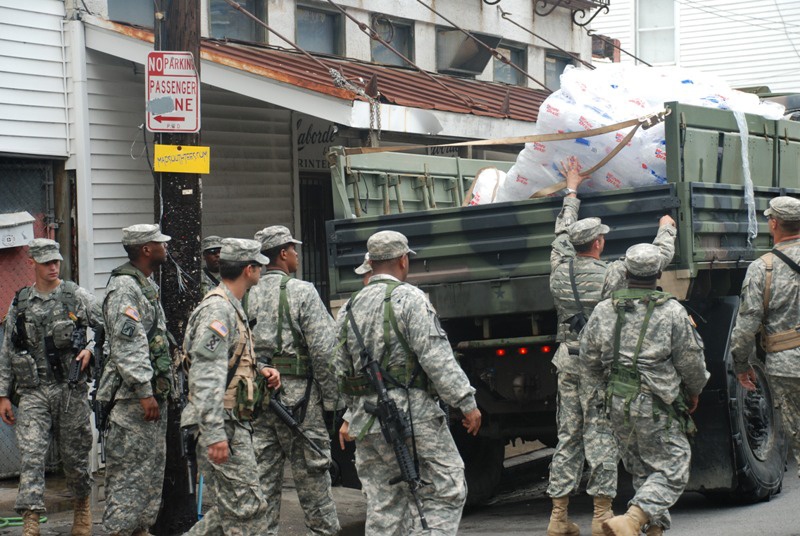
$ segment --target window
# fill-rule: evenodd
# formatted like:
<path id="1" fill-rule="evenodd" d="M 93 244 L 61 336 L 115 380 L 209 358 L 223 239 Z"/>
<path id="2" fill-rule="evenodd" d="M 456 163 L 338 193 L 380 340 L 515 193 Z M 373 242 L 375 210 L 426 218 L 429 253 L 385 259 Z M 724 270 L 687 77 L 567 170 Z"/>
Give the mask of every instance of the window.
<path id="1" fill-rule="evenodd" d="M 304 6 L 298 6 L 296 12 L 296 43 L 306 51 L 335 55 L 343 55 L 342 36 L 342 14 Z"/>
<path id="2" fill-rule="evenodd" d="M 461 31 L 449 28 L 438 28 L 437 33 L 436 52 L 437 70 L 442 73 L 471 77 L 482 74 L 492 57 L 491 53 L 485 48 L 476 43 L 475 38 L 492 48 L 497 48 L 501 41 L 501 37 L 471 31 L 472 37 L 467 36 Z"/>
<path id="3" fill-rule="evenodd" d="M 154 5 L 153 0 L 108 0 L 108 16 L 109 20 L 128 23 L 150 28 L 153 28 L 154 20 Z"/>
<path id="4" fill-rule="evenodd" d="M 383 15 L 377 14 L 372 16 L 372 26 L 379 36 L 407 58 L 414 61 L 413 23 L 390 19 Z M 371 40 L 371 54 L 373 62 L 391 65 L 406 66 L 405 61 L 377 40 Z"/>
<path id="5" fill-rule="evenodd" d="M 561 56 L 554 54 L 548 53 L 545 58 L 545 85 L 552 91 L 557 91 L 560 87 L 560 76 L 568 65 L 572 65 L 572 58 Z"/>
<path id="6" fill-rule="evenodd" d="M 513 85 L 526 85 L 526 77 L 517 70 L 494 57 L 493 63 L 494 81 L 501 82 Z M 524 71 L 526 70 L 526 51 L 524 47 L 515 47 L 504 44 L 497 50 L 504 56 L 510 60 L 512 64 L 518 67 Z"/>
<path id="7" fill-rule="evenodd" d="M 671 0 L 637 0 L 637 55 L 647 62 L 656 65 L 675 65 L 675 3 Z"/>
<path id="8" fill-rule="evenodd" d="M 233 8 L 224 0 L 209 0 L 210 37 L 221 39 L 225 38 L 257 42 L 265 42 L 265 37 L 264 29 L 242 13 Z M 265 0 L 238 0 L 242 7 L 262 20 L 266 20 Z"/>

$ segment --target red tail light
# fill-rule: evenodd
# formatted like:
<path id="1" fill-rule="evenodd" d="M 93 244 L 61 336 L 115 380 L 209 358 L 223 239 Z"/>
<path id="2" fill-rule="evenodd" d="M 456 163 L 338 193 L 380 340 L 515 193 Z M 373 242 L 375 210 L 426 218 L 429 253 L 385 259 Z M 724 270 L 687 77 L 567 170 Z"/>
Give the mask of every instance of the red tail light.
<path id="1" fill-rule="evenodd" d="M 550 353 L 552 349 L 552 347 L 548 345 L 545 345 L 541 347 L 541 352 L 544 353 Z"/>
<path id="2" fill-rule="evenodd" d="M 518 354 L 521 355 L 527 355 L 529 351 L 527 347 L 521 347 L 519 348 L 518 349 Z"/>
<path id="3" fill-rule="evenodd" d="M 495 352 L 497 357 L 502 357 L 506 355 L 506 350 L 503 348 L 497 348 Z"/>

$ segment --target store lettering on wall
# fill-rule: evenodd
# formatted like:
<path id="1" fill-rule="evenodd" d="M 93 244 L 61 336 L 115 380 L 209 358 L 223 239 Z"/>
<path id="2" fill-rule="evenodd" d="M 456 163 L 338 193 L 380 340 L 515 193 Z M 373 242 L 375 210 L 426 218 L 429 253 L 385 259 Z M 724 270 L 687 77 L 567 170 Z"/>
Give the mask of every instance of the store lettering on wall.
<path id="1" fill-rule="evenodd" d="M 298 165 L 299 170 L 316 170 L 327 171 L 329 167 L 326 155 L 331 146 L 336 144 L 337 136 L 337 129 L 334 124 L 307 116 L 298 116 L 295 124 Z"/>

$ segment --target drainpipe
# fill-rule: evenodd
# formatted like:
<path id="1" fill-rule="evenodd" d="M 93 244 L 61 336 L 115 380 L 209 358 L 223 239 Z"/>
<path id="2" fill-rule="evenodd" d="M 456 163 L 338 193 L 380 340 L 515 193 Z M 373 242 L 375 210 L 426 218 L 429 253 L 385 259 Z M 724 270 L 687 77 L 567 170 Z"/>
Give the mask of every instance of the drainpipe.
<path id="1" fill-rule="evenodd" d="M 72 70 L 73 111 L 74 115 L 74 138 L 73 151 L 67 163 L 67 168 L 75 170 L 75 224 L 77 228 L 77 252 L 78 258 L 76 279 L 79 284 L 90 291 L 95 289 L 94 274 L 94 249 L 90 146 L 88 88 L 86 69 L 86 52 L 84 27 L 82 21 L 69 21 L 70 59 Z"/>

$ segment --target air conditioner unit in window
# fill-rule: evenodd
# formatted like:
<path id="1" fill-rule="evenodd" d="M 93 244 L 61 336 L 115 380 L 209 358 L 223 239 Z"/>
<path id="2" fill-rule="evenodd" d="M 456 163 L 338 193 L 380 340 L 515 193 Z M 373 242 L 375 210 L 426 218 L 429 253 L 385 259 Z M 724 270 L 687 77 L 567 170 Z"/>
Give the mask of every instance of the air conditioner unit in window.
<path id="1" fill-rule="evenodd" d="M 438 30 L 437 35 L 437 70 L 442 73 L 461 75 L 479 75 L 485 70 L 487 64 L 492 57 L 491 53 L 472 39 L 460 31 L 456 30 Z M 472 32 L 473 36 L 491 48 L 495 48 L 501 43 L 502 37 Z"/>

